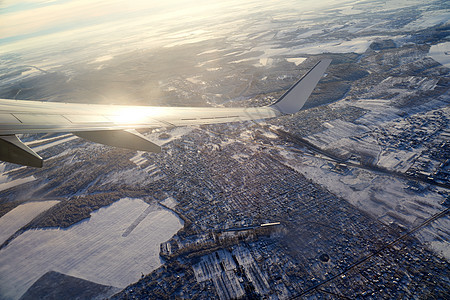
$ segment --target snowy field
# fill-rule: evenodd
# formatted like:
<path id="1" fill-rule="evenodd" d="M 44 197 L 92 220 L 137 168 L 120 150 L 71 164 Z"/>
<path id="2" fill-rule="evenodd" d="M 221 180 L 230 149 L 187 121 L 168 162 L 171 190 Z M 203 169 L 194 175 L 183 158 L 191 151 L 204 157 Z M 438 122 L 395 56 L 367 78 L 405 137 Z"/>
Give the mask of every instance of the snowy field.
<path id="1" fill-rule="evenodd" d="M 43 201 L 41 202 L 31 202 L 20 205 L 9 212 L 0 218 L 0 244 L 4 243 L 4 242 L 18 230 L 25 226 L 37 216 L 59 202 L 60 201 Z"/>
<path id="2" fill-rule="evenodd" d="M 51 138 L 43 140 L 37 140 L 31 143 L 27 143 L 27 145 L 37 152 L 62 144 L 75 139 L 76 139 L 80 138 L 76 136 L 71 134 L 66 134 L 66 135 L 55 137 L 57 138 Z M 42 145 L 34 147 L 33 145 L 37 143 L 41 143 L 44 142 Z"/>
<path id="3" fill-rule="evenodd" d="M 7 181 L 7 179 L 4 180 L 2 179 L 4 182 L 0 183 L 0 191 L 2 191 L 16 186 L 29 182 L 36 180 L 34 176 L 28 176 L 28 177 L 16 179 L 15 180 Z M 2 174 L 1 177 L 4 177 Z"/>
<path id="4" fill-rule="evenodd" d="M 450 42 L 444 42 L 446 43 L 442 43 L 435 45 L 431 46 L 431 47 L 429 51 L 429 55 L 435 60 L 445 66 L 449 68 L 450 68 Z"/>
<path id="5" fill-rule="evenodd" d="M 4 172 L 5 167 L 5 163 L 1 163 L 3 164 L 0 164 L 0 191 L 2 191 L 22 184 L 36 180 L 34 176 L 30 176 L 23 178 L 19 178 L 14 180 L 10 180 L 8 174 L 13 171 L 15 171 L 25 167 L 22 167 L 8 171 L 9 172 Z"/>
<path id="6" fill-rule="evenodd" d="M 50 270 L 92 281 L 96 283 L 122 288 L 138 280 L 142 273 L 147 274 L 161 265 L 159 254 L 160 243 L 168 240 L 183 226 L 183 222 L 171 212 L 156 205 L 150 206 L 141 200 L 125 198 L 114 203 L 108 207 L 102 208 L 92 214 L 90 219 L 81 222 L 67 229 L 47 229 L 31 230 L 24 233 L 11 242 L 7 247 L 0 251 L 0 299 L 18 299 L 37 279 Z"/>

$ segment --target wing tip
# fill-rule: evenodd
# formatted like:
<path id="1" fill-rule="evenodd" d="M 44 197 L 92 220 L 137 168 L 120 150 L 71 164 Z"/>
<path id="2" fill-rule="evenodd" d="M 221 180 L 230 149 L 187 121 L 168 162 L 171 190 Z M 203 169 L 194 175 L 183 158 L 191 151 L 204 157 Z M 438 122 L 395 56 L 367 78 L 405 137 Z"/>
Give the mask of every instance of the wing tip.
<path id="1" fill-rule="evenodd" d="M 314 89 L 320 80 L 323 76 L 326 70 L 331 63 L 333 59 L 325 58 L 316 63 L 313 67 L 284 94 L 273 104 L 270 107 L 284 114 L 292 114 L 298 112 L 304 105 Z"/>

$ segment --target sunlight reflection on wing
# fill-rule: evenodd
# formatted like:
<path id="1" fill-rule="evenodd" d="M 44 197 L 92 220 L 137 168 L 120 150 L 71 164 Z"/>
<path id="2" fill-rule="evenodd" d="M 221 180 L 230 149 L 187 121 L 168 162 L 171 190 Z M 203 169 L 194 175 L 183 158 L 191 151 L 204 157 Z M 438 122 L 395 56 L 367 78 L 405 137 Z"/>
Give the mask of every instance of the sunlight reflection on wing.
<path id="1" fill-rule="evenodd" d="M 117 114 L 107 117 L 112 121 L 116 123 L 127 124 L 132 124 L 145 123 L 153 120 L 164 115 L 164 114 L 167 109 L 162 108 L 158 107 L 143 107 L 138 106 L 134 107 L 125 107 L 121 108 L 116 112 Z"/>

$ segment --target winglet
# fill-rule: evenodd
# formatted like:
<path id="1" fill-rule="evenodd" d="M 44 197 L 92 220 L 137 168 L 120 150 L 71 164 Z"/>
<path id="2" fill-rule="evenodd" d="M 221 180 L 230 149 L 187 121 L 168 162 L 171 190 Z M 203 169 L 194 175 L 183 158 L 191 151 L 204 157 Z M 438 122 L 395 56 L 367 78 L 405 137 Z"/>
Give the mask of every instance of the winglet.
<path id="1" fill-rule="evenodd" d="M 330 64 L 332 59 L 324 59 L 320 61 L 310 70 L 270 107 L 284 114 L 292 114 L 298 112 L 303 106 L 309 97 Z"/>
<path id="2" fill-rule="evenodd" d="M 41 168 L 43 165 L 43 159 L 31 149 L 20 140 L 17 136 L 13 135 L 5 135 L 0 137 L 0 160 L 22 165 Z"/>

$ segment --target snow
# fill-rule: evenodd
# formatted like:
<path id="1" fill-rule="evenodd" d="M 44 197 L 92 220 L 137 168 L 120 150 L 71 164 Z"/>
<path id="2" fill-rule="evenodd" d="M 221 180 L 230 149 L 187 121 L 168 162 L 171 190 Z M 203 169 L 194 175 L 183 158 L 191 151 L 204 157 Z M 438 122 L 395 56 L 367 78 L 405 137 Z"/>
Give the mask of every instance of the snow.
<path id="1" fill-rule="evenodd" d="M 67 229 L 40 229 L 27 231 L 15 239 L 6 247 L 0 251 L 0 299 L 17 299 L 42 275 L 51 270 L 106 285 L 123 288 L 139 279 L 142 273 L 147 274 L 162 265 L 159 257 L 160 243 L 168 240 L 183 226 L 183 222 L 173 213 L 156 205 L 151 207 L 140 199 L 134 199 L 124 198 L 91 214 L 91 218 L 81 222 Z"/>
<path id="2" fill-rule="evenodd" d="M 314 135 L 308 137 L 309 140 L 315 144 L 321 144 L 321 146 L 328 146 L 328 148 L 334 148 L 338 145 L 336 144 L 331 145 L 333 142 L 343 144 L 342 139 L 354 136 L 361 135 L 369 131 L 369 129 L 365 126 L 352 123 L 338 119 L 331 121 L 323 125 L 329 129 Z"/>
<path id="3" fill-rule="evenodd" d="M 411 166 L 415 159 L 420 153 L 419 151 L 415 152 L 395 149 L 390 149 L 387 151 L 383 151 L 379 157 L 378 166 L 383 167 L 390 170 L 395 170 L 401 172 L 406 172 Z"/>
<path id="4" fill-rule="evenodd" d="M 372 42 L 379 39 L 394 39 L 398 38 L 397 36 L 393 37 L 383 36 L 371 36 L 367 37 L 362 37 L 353 39 L 348 41 L 346 40 L 338 40 L 327 42 L 306 43 L 298 46 L 287 48 L 282 48 L 277 45 L 272 46 L 268 45 L 255 47 L 251 50 L 256 51 L 263 51 L 264 53 L 259 58 L 265 57 L 297 55 L 301 53 L 310 54 L 333 53 L 348 53 L 352 52 L 357 53 L 364 53 Z"/>
<path id="5" fill-rule="evenodd" d="M 104 62 L 110 60 L 114 58 L 114 56 L 110 55 L 105 55 L 100 57 L 99 57 L 95 59 L 92 63 Z"/>
<path id="6" fill-rule="evenodd" d="M 189 81 L 190 83 L 197 84 L 205 84 L 205 82 L 199 79 L 201 77 L 199 76 L 193 76 L 195 77 L 190 77 L 185 80 Z"/>
<path id="7" fill-rule="evenodd" d="M 133 157 L 130 160 L 138 166 L 140 166 L 146 162 L 148 160 L 144 157 L 141 156 L 145 153 L 147 153 L 144 151 L 137 151 L 137 154 Z"/>
<path id="8" fill-rule="evenodd" d="M 245 162 L 249 157 L 249 155 L 241 153 L 236 153 L 238 154 L 233 154 L 231 157 L 231 158 L 236 160 L 240 162 Z"/>
<path id="9" fill-rule="evenodd" d="M 232 299 L 242 297 L 245 293 L 241 284 L 241 276 L 235 271 L 239 268 L 235 261 L 239 262 L 239 267 L 245 273 L 245 277 L 253 284 L 256 292 L 260 295 L 265 295 L 269 290 L 269 286 L 266 274 L 260 270 L 249 250 L 245 247 L 237 246 L 232 252 L 222 249 L 210 254 L 201 257 L 200 262 L 192 266 L 197 282 L 202 282 L 207 280 L 211 280 L 217 292 L 219 299 Z"/>
<path id="10" fill-rule="evenodd" d="M 299 57 L 297 58 L 289 58 L 285 59 L 289 62 L 290 62 L 294 63 L 297 66 L 304 62 L 306 59 L 307 58 Z"/>
<path id="11" fill-rule="evenodd" d="M 9 172 L 10 173 L 26 167 L 21 167 L 14 169 L 10 170 L 7 172 L 3 172 L 5 168 L 5 164 L 0 164 L 0 191 L 2 191 L 22 184 L 33 181 L 36 179 L 34 176 L 30 176 L 23 178 L 19 178 L 14 180 L 10 180 L 8 176 Z"/>
<path id="12" fill-rule="evenodd" d="M 55 136 L 57 137 L 52 137 L 44 139 L 40 139 L 29 142 L 26 143 L 27 146 L 32 147 L 36 144 L 41 144 L 47 142 L 52 142 L 56 140 L 62 139 L 70 136 L 74 136 L 71 134 L 62 134 L 64 135 Z"/>
<path id="13" fill-rule="evenodd" d="M 275 139 L 280 138 L 274 133 L 269 131 L 265 131 L 261 134 L 268 138 L 273 139 Z"/>
<path id="14" fill-rule="evenodd" d="M 450 20 L 450 10 L 446 9 L 436 10 L 423 12 L 421 17 L 412 22 L 409 23 L 402 28 L 405 30 L 416 30 L 425 29 L 436 25 L 443 24 L 449 24 Z"/>
<path id="15" fill-rule="evenodd" d="M 37 152 L 53 147 L 66 142 L 76 139 L 78 139 L 78 137 L 73 135 L 68 135 L 63 138 L 59 138 L 52 142 L 47 143 L 39 146 L 33 147 L 31 146 L 34 151 Z M 39 142 L 41 142 L 40 140 Z"/>
<path id="16" fill-rule="evenodd" d="M 354 9 L 354 7 L 352 6 L 345 6 L 340 9 L 340 13 L 344 15 L 352 15 L 364 13 L 364 11 L 362 10 Z"/>
<path id="17" fill-rule="evenodd" d="M 41 213 L 47 210 L 51 207 L 60 202 L 58 201 L 44 201 L 40 202 L 31 202 L 20 205 L 9 212 L 0 218 L 0 244 L 2 244 L 17 231 L 26 225 Z"/>
<path id="18" fill-rule="evenodd" d="M 351 52 L 360 53 L 364 53 L 375 38 L 370 39 L 366 37 L 358 38 L 348 41 L 337 41 L 326 43 L 311 43 L 306 45 L 302 47 L 296 48 L 297 52 L 304 53 L 312 54 L 329 53 L 347 53 Z"/>
<path id="19" fill-rule="evenodd" d="M 11 181 L 5 182 L 0 184 L 0 191 L 1 191 L 20 185 L 29 182 L 34 181 L 36 178 L 33 176 L 28 176 L 28 177 L 16 179 Z"/>
<path id="20" fill-rule="evenodd" d="M 297 36 L 298 39 L 301 39 L 309 37 L 316 34 L 320 34 L 323 33 L 323 29 L 318 29 L 320 30 L 314 30 L 308 31 L 304 33 Z"/>
<path id="21" fill-rule="evenodd" d="M 196 55 L 198 55 L 198 56 L 202 55 L 215 53 L 220 51 L 224 51 L 222 50 L 216 49 L 212 49 L 210 50 L 204 51 Z"/>
<path id="22" fill-rule="evenodd" d="M 258 63 L 254 65 L 258 67 L 260 66 L 264 66 L 264 67 L 272 65 L 273 61 L 273 59 L 268 57 L 262 57 L 260 58 L 259 59 L 259 63 Z"/>
<path id="23" fill-rule="evenodd" d="M 179 203 L 172 197 L 169 197 L 160 203 L 162 204 L 163 204 L 163 205 L 172 209 L 176 208 L 174 207 Z"/>
<path id="24" fill-rule="evenodd" d="M 408 191 L 407 181 L 390 176 L 373 173 L 362 169 L 352 168 L 345 175 L 334 172 L 327 167 L 328 163 L 318 158 L 305 156 L 301 158 L 285 150 L 279 153 L 286 158 L 284 163 L 315 182 L 320 184 L 335 194 L 341 197 L 362 210 L 370 214 L 385 224 L 396 223 L 411 229 L 420 222 L 445 209 L 441 204 L 445 201 L 444 196 L 433 190 L 413 195 Z M 423 242 L 428 242 L 448 259 L 450 259 L 450 245 L 440 242 L 439 235 L 443 236 L 448 240 L 448 233 L 441 232 L 440 226 L 430 226 L 428 235 L 420 231 L 415 235 Z M 450 222 L 445 218 L 442 222 Z"/>
<path id="25" fill-rule="evenodd" d="M 435 60 L 445 66 L 449 68 L 450 68 L 450 42 L 444 42 L 446 43 L 442 43 L 435 45 L 431 46 L 430 50 L 429 51 L 429 56 L 430 56 Z"/>
<path id="26" fill-rule="evenodd" d="M 178 139 L 194 130 L 194 126 L 190 126 L 188 127 L 177 127 L 160 131 L 158 130 L 153 131 L 151 134 L 146 134 L 145 136 L 151 141 L 161 146 L 166 144 L 174 140 Z M 166 139 L 158 137 L 161 135 L 161 131 L 170 135 L 170 137 Z"/>

